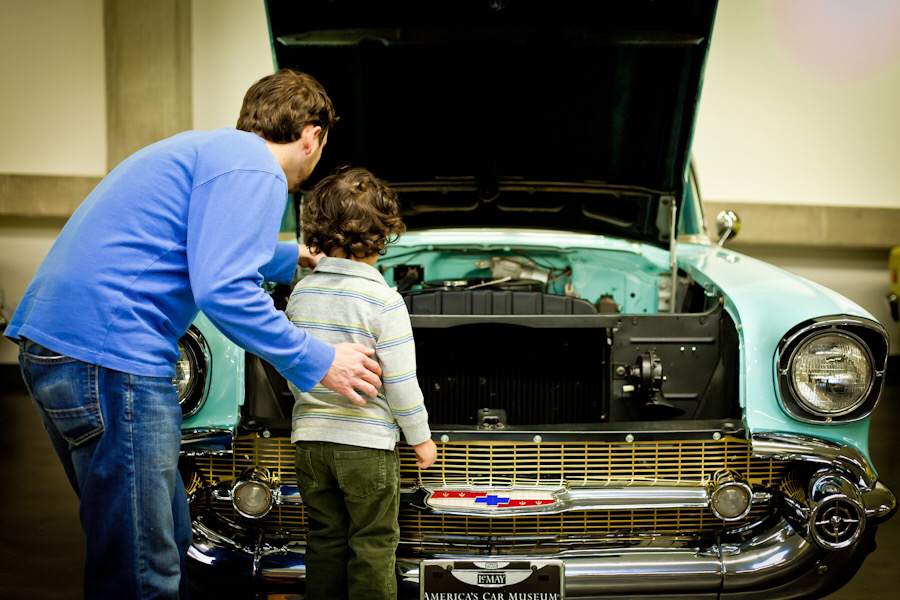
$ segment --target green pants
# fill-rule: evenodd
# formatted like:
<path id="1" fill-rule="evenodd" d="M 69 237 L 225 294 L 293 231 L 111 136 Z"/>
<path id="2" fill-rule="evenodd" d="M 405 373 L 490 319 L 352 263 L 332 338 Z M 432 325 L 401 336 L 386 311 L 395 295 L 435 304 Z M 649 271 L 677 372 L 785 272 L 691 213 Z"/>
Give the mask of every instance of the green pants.
<path id="1" fill-rule="evenodd" d="M 301 442 L 297 443 L 295 464 L 299 488 L 308 512 L 309 529 L 306 557 L 306 600 L 383 600 L 396 598 L 395 554 L 399 537 L 398 513 L 399 499 L 399 460 L 397 452 L 326 442 Z"/>

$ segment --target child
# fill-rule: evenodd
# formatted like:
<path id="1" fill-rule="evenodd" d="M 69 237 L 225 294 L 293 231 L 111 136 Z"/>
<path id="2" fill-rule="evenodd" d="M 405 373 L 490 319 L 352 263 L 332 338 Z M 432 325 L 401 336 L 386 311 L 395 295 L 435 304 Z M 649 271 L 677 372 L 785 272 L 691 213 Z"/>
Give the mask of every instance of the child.
<path id="1" fill-rule="evenodd" d="M 417 455 L 417 467 L 424 469 L 434 464 L 436 452 L 416 375 L 414 342 L 408 313 L 402 297 L 388 285 L 373 265 L 388 243 L 404 230 L 395 193 L 366 169 L 343 170 L 324 178 L 316 187 L 302 217 L 305 241 L 311 252 L 324 253 L 313 273 L 299 282 L 293 292 L 285 312 L 292 322 L 326 343 L 355 342 L 372 347 L 383 371 L 383 389 L 362 407 L 319 384 L 306 394 L 291 386 L 295 396 L 291 441 L 297 445 L 296 468 L 299 487 L 308 512 L 309 528 L 306 557 L 306 599 L 396 599 L 395 556 L 398 541 L 399 463 L 396 447 L 400 430 Z"/>

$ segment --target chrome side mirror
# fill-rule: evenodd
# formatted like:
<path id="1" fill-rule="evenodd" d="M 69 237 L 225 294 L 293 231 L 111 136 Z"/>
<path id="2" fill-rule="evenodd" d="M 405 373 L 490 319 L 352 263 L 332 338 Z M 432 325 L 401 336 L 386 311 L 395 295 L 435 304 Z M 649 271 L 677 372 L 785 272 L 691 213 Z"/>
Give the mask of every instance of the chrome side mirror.
<path id="1" fill-rule="evenodd" d="M 740 218 L 734 211 L 725 211 L 719 212 L 716 218 L 716 229 L 718 237 L 718 246 L 722 247 L 725 241 L 736 236 L 740 230 L 741 222 Z"/>

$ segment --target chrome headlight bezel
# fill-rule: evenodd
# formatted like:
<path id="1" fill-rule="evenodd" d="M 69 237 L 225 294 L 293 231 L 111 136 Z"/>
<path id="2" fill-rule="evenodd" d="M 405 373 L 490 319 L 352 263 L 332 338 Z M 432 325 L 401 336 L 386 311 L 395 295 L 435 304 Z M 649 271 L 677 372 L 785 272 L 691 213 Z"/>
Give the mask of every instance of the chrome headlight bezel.
<path id="1" fill-rule="evenodd" d="M 274 480 L 270 471 L 264 467 L 254 466 L 244 470 L 232 486 L 230 494 L 233 506 L 238 513 L 247 519 L 260 519 L 266 516 L 275 504 Z M 250 497 L 242 500 L 242 493 L 245 489 Z M 251 506 L 261 501 L 261 505 L 254 510 Z"/>
<path id="2" fill-rule="evenodd" d="M 888 339 L 884 328 L 877 322 L 857 317 L 824 317 L 802 324 L 783 337 L 776 352 L 776 375 L 779 393 L 778 399 L 783 410 L 792 417 L 803 422 L 818 424 L 834 424 L 858 421 L 868 416 L 873 411 L 882 392 L 888 351 Z M 848 341 L 861 347 L 869 366 L 871 375 L 865 389 L 859 400 L 849 407 L 834 411 L 828 411 L 812 405 L 797 391 L 794 382 L 795 360 L 800 350 L 809 342 L 829 334 L 845 337 Z"/>
<path id="3" fill-rule="evenodd" d="M 180 353 L 188 362 L 192 371 L 192 375 L 185 390 L 178 392 L 179 400 L 182 410 L 182 420 L 191 417 L 201 409 L 205 401 L 210 371 L 210 353 L 206 342 L 203 336 L 195 326 L 191 326 L 185 334 L 178 340 L 178 346 Z M 178 389 L 174 377 L 173 384 Z"/>

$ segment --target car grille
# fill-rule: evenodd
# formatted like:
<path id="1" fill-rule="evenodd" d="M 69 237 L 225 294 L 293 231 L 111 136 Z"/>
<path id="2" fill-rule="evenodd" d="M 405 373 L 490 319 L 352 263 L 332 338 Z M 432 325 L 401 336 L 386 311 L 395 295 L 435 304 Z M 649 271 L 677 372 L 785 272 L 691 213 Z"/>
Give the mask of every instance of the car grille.
<path id="1" fill-rule="evenodd" d="M 480 442 L 438 443 L 438 462 L 425 472 L 416 468 L 412 448 L 400 445 L 402 486 L 493 485 L 564 485 L 575 486 L 668 485 L 694 485 L 711 481 L 718 472 L 729 471 L 740 474 L 752 485 L 776 488 L 788 486 L 789 462 L 752 457 L 747 441 L 726 437 L 717 441 L 603 442 L 522 443 L 510 442 Z M 745 526 L 764 516 L 770 507 L 757 504 L 743 521 L 724 523 L 705 508 L 685 508 L 575 511 L 531 516 L 468 516 L 433 514 L 410 507 L 400 507 L 401 541 L 427 544 L 463 535 L 484 538 L 521 538 L 521 542 L 550 536 L 567 538 L 572 544 L 601 536 L 643 533 L 690 535 Z M 281 485 L 296 485 L 294 470 L 294 446 L 286 439 L 268 439 L 252 436 L 235 439 L 232 454 L 193 457 L 197 475 L 190 489 L 232 480 L 246 468 L 258 465 L 267 468 Z M 218 516 L 244 527 L 260 527 L 272 533 L 301 533 L 307 529 L 306 512 L 302 506 L 278 505 L 264 518 L 254 522 L 238 515 L 228 500 L 211 500 Z"/>
<path id="2" fill-rule="evenodd" d="M 534 352 L 534 329 L 497 324 L 436 329 L 420 328 L 415 330 L 418 379 L 429 415 L 429 423 L 453 426 L 479 425 L 479 416 L 484 408 L 505 410 L 507 424 L 517 426 L 541 426 L 571 423 L 595 423 L 607 420 L 603 412 L 601 367 L 607 361 L 608 347 L 598 341 L 599 332 L 595 329 L 542 329 L 540 339 L 541 352 Z M 502 352 L 491 343 L 473 344 L 471 340 L 504 340 Z"/>

